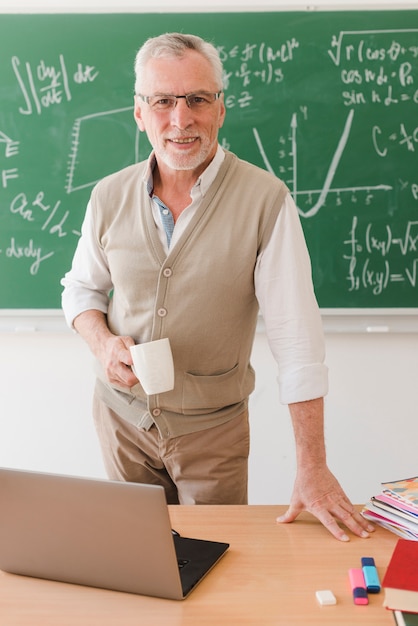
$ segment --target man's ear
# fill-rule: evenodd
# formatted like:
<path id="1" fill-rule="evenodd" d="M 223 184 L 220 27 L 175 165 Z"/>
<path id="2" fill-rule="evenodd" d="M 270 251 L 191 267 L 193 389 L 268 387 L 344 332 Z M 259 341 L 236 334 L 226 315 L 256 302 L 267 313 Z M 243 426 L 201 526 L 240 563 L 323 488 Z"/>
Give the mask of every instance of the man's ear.
<path id="1" fill-rule="evenodd" d="M 222 128 L 225 119 L 226 113 L 226 108 L 224 100 L 224 93 L 222 93 L 221 96 L 221 108 L 219 121 L 218 128 Z"/>
<path id="2" fill-rule="evenodd" d="M 144 123 L 142 119 L 142 113 L 141 108 L 142 102 L 140 98 L 136 95 L 134 97 L 134 118 L 138 127 L 141 132 L 145 131 L 145 127 Z"/>

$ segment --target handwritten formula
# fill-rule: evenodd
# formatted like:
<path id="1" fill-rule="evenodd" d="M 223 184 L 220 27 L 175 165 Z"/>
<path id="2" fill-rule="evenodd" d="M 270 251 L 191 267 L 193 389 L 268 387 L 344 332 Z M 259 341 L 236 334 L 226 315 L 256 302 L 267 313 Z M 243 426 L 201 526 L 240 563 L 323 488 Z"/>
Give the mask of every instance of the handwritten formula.
<path id="1" fill-rule="evenodd" d="M 343 242 L 348 252 L 342 256 L 348 261 L 347 283 L 349 291 L 357 291 L 361 289 L 370 290 L 376 297 L 389 288 L 392 283 L 405 283 L 414 290 L 418 285 L 418 220 L 407 223 L 403 233 L 399 227 L 397 236 L 393 231 L 393 227 L 386 224 L 375 233 L 374 224 L 368 223 L 362 233 L 359 228 L 357 215 L 353 219 L 348 239 Z M 392 251 L 394 257 L 400 257 L 401 262 L 392 267 Z"/>
<path id="2" fill-rule="evenodd" d="M 43 109 L 60 104 L 65 100 L 69 101 L 72 99 L 71 84 L 64 56 L 59 54 L 56 65 L 47 65 L 43 58 L 34 64 L 28 61 L 23 62 L 16 56 L 12 58 L 11 63 L 26 106 L 19 106 L 19 114 L 30 115 L 35 112 L 40 115 Z M 78 63 L 77 68 L 72 74 L 71 79 L 76 83 L 93 82 L 99 74 L 94 67 Z"/>

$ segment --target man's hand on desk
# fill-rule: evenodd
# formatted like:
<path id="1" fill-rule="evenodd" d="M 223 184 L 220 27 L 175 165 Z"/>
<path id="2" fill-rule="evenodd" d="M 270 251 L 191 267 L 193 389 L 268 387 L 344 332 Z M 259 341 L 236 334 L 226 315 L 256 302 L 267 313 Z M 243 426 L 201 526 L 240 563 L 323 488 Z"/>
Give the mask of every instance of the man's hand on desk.
<path id="1" fill-rule="evenodd" d="M 338 540 L 349 542 L 349 538 L 344 530 L 339 526 L 338 522 L 342 523 L 356 535 L 365 538 L 369 537 L 369 533 L 375 529 L 353 506 L 336 479 L 326 466 L 320 470 L 303 472 L 299 471 L 297 475 L 291 500 L 289 507 L 285 514 L 276 520 L 281 523 L 293 522 L 302 511 L 307 511 L 314 515 Z"/>

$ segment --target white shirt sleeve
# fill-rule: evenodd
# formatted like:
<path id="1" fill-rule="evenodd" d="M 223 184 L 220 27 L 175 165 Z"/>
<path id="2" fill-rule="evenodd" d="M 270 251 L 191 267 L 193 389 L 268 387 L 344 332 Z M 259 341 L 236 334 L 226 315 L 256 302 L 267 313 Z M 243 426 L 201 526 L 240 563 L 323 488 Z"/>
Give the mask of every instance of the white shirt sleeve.
<path id="1" fill-rule="evenodd" d="M 67 272 L 61 282 L 64 288 L 62 295 L 62 305 L 67 323 L 72 328 L 75 317 L 84 311 L 93 309 L 98 310 L 106 314 L 108 309 L 109 295 L 112 288 L 112 284 L 109 270 L 105 256 L 96 239 L 93 228 L 91 205 L 89 201 L 84 219 L 80 238 L 74 255 L 71 269 Z"/>
<path id="2" fill-rule="evenodd" d="M 290 194 L 287 194 L 269 241 L 258 259 L 255 271 L 255 282 L 256 294 L 265 325 L 268 342 L 273 355 L 278 365 L 278 377 L 280 400 L 284 405 L 325 396 L 328 391 L 328 369 L 324 363 L 325 355 L 325 344 L 320 313 L 313 288 L 310 259 L 296 206 Z"/>

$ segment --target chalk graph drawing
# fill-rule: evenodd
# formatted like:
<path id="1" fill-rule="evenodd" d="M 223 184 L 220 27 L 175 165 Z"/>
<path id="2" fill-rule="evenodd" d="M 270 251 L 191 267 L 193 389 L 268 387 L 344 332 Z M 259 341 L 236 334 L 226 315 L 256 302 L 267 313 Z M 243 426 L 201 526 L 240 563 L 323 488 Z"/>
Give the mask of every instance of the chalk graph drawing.
<path id="1" fill-rule="evenodd" d="M 389 81 L 389 96 L 392 92 L 391 80 L 397 81 L 402 90 L 398 100 L 392 100 L 391 104 L 413 101 L 413 97 L 410 92 L 416 89 L 413 77 L 411 75 L 414 60 L 418 50 L 416 43 L 416 36 L 418 28 L 396 28 L 392 29 L 376 29 L 340 31 L 338 35 L 333 36 L 328 54 L 332 62 L 337 68 L 346 63 L 357 63 L 361 66 L 370 59 L 370 50 L 367 54 L 367 38 L 394 36 L 402 37 L 403 45 L 394 39 L 386 49 L 384 39 L 381 48 L 376 51 L 372 50 L 372 59 L 376 58 L 376 54 L 382 55 L 383 50 L 387 59 L 400 64 L 395 72 L 392 68 L 384 79 Z M 298 185 L 298 171 L 297 134 L 298 124 L 297 113 L 293 114 L 290 125 L 290 134 L 291 148 L 289 153 L 292 158 L 292 179 L 288 183 L 301 217 L 306 218 L 314 217 L 325 204 L 328 194 L 340 194 L 344 192 L 355 192 L 365 191 L 369 192 L 380 191 L 386 192 L 392 190 L 392 186 L 385 184 L 374 184 L 364 187 L 353 187 L 337 188 L 332 186 L 337 169 L 348 143 L 354 119 L 354 109 L 350 109 L 347 116 L 328 168 L 324 176 L 322 187 L 318 189 L 300 189 Z M 253 127 L 253 134 L 266 169 L 274 174 L 273 169 L 266 154 L 257 129 Z M 298 204 L 302 196 L 317 197 L 316 202 L 305 211 Z M 405 35 L 409 35 L 410 45 L 405 40 Z M 407 58 L 413 59 L 406 63 Z"/>
<path id="2" fill-rule="evenodd" d="M 310 218 L 315 216 L 325 204 L 329 194 L 340 194 L 344 192 L 356 193 L 362 191 L 372 192 L 373 191 L 388 191 L 392 189 L 392 186 L 385 184 L 375 184 L 363 186 L 332 187 L 335 174 L 348 142 L 353 121 L 354 115 L 354 110 L 350 110 L 348 114 L 334 152 L 324 178 L 323 186 L 319 189 L 298 189 L 298 165 L 297 130 L 298 126 L 296 113 L 293 114 L 290 125 L 290 138 L 291 148 L 289 153 L 292 159 L 292 175 L 291 179 L 288 183 L 300 215 L 305 218 Z M 274 170 L 267 156 L 258 132 L 256 128 L 253 128 L 253 134 L 266 169 L 273 174 L 275 174 Z M 317 201 L 307 210 L 301 209 L 298 203 L 299 198 L 306 195 L 318 197 Z"/>
<path id="3" fill-rule="evenodd" d="M 125 107 L 91 114 L 77 118 L 72 126 L 72 143 L 67 165 L 67 172 L 65 189 L 68 194 L 83 189 L 93 186 L 105 176 L 136 162 L 139 160 L 139 132 L 133 118 L 133 107 Z"/>

